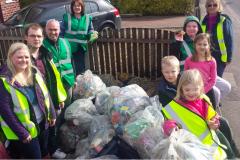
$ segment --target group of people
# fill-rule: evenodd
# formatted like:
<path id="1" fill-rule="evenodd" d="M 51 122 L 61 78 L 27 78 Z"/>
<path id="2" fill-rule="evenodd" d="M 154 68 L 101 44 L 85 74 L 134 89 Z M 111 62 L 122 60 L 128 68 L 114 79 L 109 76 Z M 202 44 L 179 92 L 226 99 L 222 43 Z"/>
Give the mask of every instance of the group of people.
<path id="1" fill-rule="evenodd" d="M 72 102 L 72 92 L 75 81 L 75 76 L 85 71 L 84 60 L 84 56 L 87 51 L 87 43 L 96 40 L 98 36 L 96 32 L 93 28 L 91 16 L 84 13 L 84 4 L 82 0 L 72 0 L 71 5 L 71 13 L 64 14 L 62 25 L 56 19 L 51 19 L 47 21 L 45 29 L 46 37 L 44 37 L 44 29 L 38 24 L 29 24 L 25 29 L 25 37 L 26 44 L 18 42 L 12 44 L 8 50 L 7 63 L 0 68 L 0 119 L 2 140 L 9 152 L 11 158 L 29 158 L 33 159 L 50 158 L 65 158 L 66 154 L 59 149 L 58 136 L 58 130 L 60 126 L 64 121 L 64 111 Z"/>
<path id="2" fill-rule="evenodd" d="M 222 159 L 227 158 L 231 159 L 240 156 L 239 152 L 233 139 L 231 130 L 227 121 L 224 117 L 222 117 L 215 111 L 217 107 L 221 106 L 220 99 L 230 93 L 231 89 L 230 83 L 222 78 L 225 68 L 232 60 L 232 52 L 233 48 L 232 43 L 232 23 L 229 17 L 221 13 L 222 6 L 220 0 L 206 0 L 206 8 L 207 14 L 201 22 L 194 16 L 188 16 L 185 21 L 183 27 L 183 31 L 176 32 L 175 39 L 170 48 L 170 56 L 163 57 L 161 64 L 162 76 L 159 87 L 159 99 L 163 107 L 162 112 L 166 119 L 163 127 L 166 134 L 169 135 L 173 129 L 183 128 L 189 131 L 198 137 L 203 143 L 211 146 L 215 146 L 214 155 L 214 159 Z"/>
<path id="3" fill-rule="evenodd" d="M 72 94 L 76 75 L 80 74 L 85 71 L 84 57 L 87 51 L 87 43 L 94 41 L 99 37 L 93 28 L 91 16 L 84 13 L 84 4 L 82 0 L 72 0 L 71 5 L 71 13 L 66 13 L 63 17 L 63 23 L 60 24 L 57 20 L 51 19 L 47 21 L 45 29 L 46 36 L 44 39 L 44 29 L 38 24 L 31 24 L 26 27 L 25 32 L 25 36 L 26 44 L 17 42 L 12 44 L 9 48 L 6 65 L 1 66 L 0 71 L 0 115 L 1 133 L 3 134 L 5 145 L 10 154 L 11 158 L 30 158 L 34 159 L 47 158 L 65 158 L 66 154 L 59 150 L 58 135 L 58 130 L 60 126 L 64 121 L 64 111 L 72 102 Z M 222 78 L 225 67 L 231 62 L 232 54 L 232 27 L 230 17 L 221 13 L 221 5 L 220 0 L 206 0 L 206 5 L 207 15 L 200 24 L 197 17 L 189 16 L 184 23 L 183 31 L 176 33 L 175 42 L 171 44 L 170 51 L 172 55 L 164 57 L 161 64 L 162 73 L 162 77 L 159 88 L 159 99 L 163 107 L 162 112 L 166 119 L 165 126 L 169 123 L 173 123 L 172 127 L 168 128 L 168 134 L 174 128 L 183 128 L 193 133 L 205 144 L 215 147 L 214 153 L 215 159 L 223 159 L 226 153 L 228 158 L 233 158 L 240 155 L 232 136 L 231 130 L 226 119 L 222 117 L 215 111 L 216 107 L 220 105 L 220 99 L 231 91 L 231 84 Z"/>

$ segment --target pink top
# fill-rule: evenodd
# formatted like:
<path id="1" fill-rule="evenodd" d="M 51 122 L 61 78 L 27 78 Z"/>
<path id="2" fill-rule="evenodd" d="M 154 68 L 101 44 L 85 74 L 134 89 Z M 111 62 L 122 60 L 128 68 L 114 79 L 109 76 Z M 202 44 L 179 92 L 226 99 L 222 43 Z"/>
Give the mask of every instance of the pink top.
<path id="1" fill-rule="evenodd" d="M 204 89 L 206 94 L 209 90 L 211 90 L 214 85 L 215 85 L 216 81 L 217 74 L 216 67 L 216 62 L 214 58 L 212 60 L 208 61 L 192 61 L 190 56 L 185 60 L 184 69 L 184 70 L 193 69 L 198 69 L 202 76 L 204 84 Z"/>
<path id="2" fill-rule="evenodd" d="M 208 110 L 208 106 L 207 102 L 206 102 L 202 99 L 197 99 L 193 101 L 182 100 L 178 100 L 177 102 L 182 105 L 189 109 L 200 116 L 204 119 L 206 119 L 208 112 L 207 114 Z"/>

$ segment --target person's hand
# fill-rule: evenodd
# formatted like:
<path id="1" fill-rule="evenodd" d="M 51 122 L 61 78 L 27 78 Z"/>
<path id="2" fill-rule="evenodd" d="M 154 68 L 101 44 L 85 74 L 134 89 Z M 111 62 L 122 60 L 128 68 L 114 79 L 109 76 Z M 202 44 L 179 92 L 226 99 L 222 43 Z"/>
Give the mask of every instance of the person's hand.
<path id="1" fill-rule="evenodd" d="M 62 109 L 64 108 L 65 103 L 64 102 L 60 102 L 59 104 L 59 108 Z"/>
<path id="2" fill-rule="evenodd" d="M 220 118 L 217 114 L 216 116 L 212 118 L 212 119 L 207 121 L 207 123 L 209 127 L 209 128 L 214 130 L 218 129 L 220 124 L 219 119 Z"/>
<path id="3" fill-rule="evenodd" d="M 175 34 L 175 40 L 178 41 L 183 41 L 183 37 L 185 33 L 184 31 L 177 31 Z"/>
<path id="4" fill-rule="evenodd" d="M 56 119 L 50 119 L 49 122 L 49 126 L 51 127 L 55 125 Z"/>
<path id="5" fill-rule="evenodd" d="M 95 31 L 91 34 L 90 38 L 91 39 L 88 41 L 93 42 L 98 38 L 98 33 L 99 32 Z"/>
<path id="6" fill-rule="evenodd" d="M 23 143 L 29 143 L 32 139 L 31 135 L 29 135 L 25 140 L 24 138 Z"/>

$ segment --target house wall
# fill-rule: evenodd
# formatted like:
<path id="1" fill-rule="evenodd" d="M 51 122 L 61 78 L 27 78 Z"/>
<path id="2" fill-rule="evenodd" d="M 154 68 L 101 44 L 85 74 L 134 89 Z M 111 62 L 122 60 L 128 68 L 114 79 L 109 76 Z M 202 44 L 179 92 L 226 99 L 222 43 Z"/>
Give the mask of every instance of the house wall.
<path id="1" fill-rule="evenodd" d="M 0 0 L 0 22 L 4 22 L 6 20 L 13 14 L 20 9 L 20 7 L 19 0 Z"/>

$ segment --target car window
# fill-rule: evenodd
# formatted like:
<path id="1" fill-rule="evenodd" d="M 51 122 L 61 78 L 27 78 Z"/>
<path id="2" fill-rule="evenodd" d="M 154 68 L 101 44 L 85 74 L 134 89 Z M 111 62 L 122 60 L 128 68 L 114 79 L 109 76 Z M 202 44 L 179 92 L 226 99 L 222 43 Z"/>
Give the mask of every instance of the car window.
<path id="1" fill-rule="evenodd" d="M 99 12 L 99 9 L 97 4 L 93 2 L 89 2 L 90 7 L 91 9 L 91 13 L 98 12 Z"/>
<path id="2" fill-rule="evenodd" d="M 85 2 L 85 13 L 90 14 L 91 12 L 90 2 Z"/>
<path id="3" fill-rule="evenodd" d="M 63 15 L 65 12 L 66 14 L 66 10 L 64 5 L 62 6 L 61 6 L 54 8 L 50 8 L 44 12 L 39 21 L 41 22 L 45 22 L 50 19 L 55 19 L 60 21 L 61 19 L 62 21 Z"/>
<path id="4" fill-rule="evenodd" d="M 12 26 L 16 25 L 23 24 L 24 20 L 26 15 L 30 9 L 29 7 L 26 8 L 19 11 L 14 14 L 6 21 L 5 22 L 4 24 Z"/>
<path id="5" fill-rule="evenodd" d="M 25 20 L 25 24 L 31 23 L 36 21 L 36 20 L 40 15 L 43 11 L 44 13 L 44 8 L 37 7 L 33 7 L 29 12 L 27 15 Z"/>

